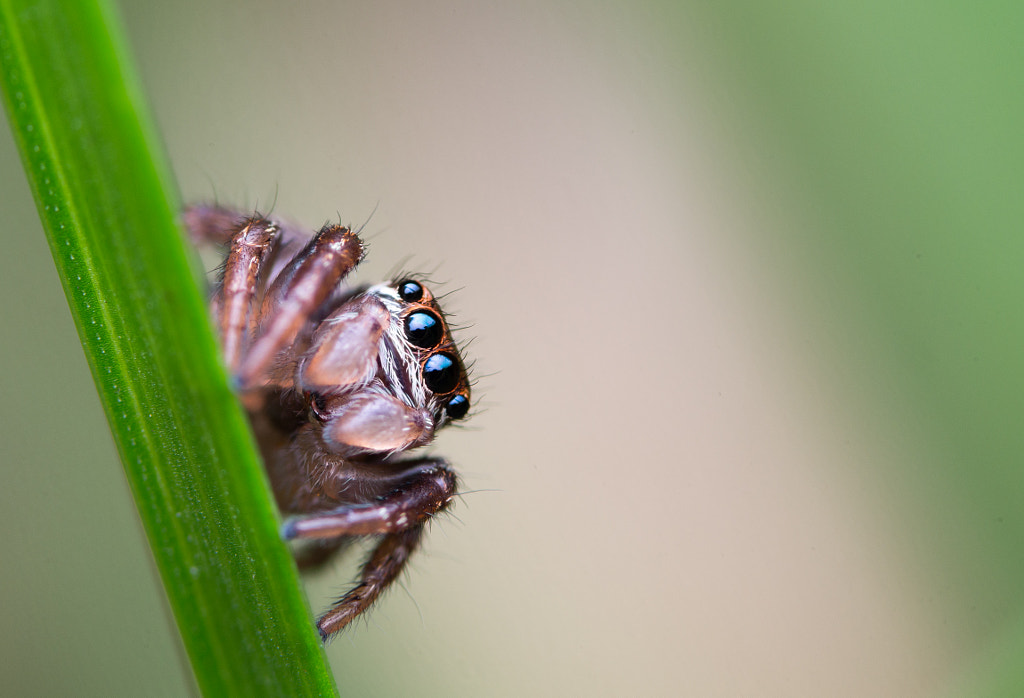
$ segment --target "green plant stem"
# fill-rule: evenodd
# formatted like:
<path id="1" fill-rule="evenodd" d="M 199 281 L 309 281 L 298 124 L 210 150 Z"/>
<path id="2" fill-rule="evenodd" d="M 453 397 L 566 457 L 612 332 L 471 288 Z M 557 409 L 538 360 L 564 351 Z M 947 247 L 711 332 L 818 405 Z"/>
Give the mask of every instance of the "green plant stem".
<path id="1" fill-rule="evenodd" d="M 105 1 L 0 0 L 0 74 L 6 107 L 64 289 L 156 561 L 200 689 L 207 695 L 334 695 L 335 688 L 288 550 L 279 539 L 276 513 L 246 422 L 220 365 L 205 306 L 175 219 L 180 206 L 165 157 L 159 148 L 117 17 Z"/>

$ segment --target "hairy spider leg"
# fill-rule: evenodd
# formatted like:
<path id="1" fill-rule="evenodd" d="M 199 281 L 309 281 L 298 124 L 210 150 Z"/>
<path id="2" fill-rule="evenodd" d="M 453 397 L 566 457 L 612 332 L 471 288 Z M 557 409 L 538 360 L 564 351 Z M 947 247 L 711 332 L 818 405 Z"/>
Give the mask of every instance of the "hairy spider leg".
<path id="1" fill-rule="evenodd" d="M 199 204 L 186 207 L 183 213 L 183 221 L 188 231 L 192 242 L 196 244 L 206 244 L 229 245 L 235 236 L 250 218 L 259 218 L 259 213 L 245 213 L 236 209 L 212 205 Z"/>
<path id="2" fill-rule="evenodd" d="M 293 342 L 310 317 L 333 293 L 342 279 L 357 265 L 363 254 L 362 242 L 349 228 L 337 225 L 325 225 L 309 242 L 279 273 L 266 291 L 256 317 L 258 333 L 243 359 L 235 376 L 241 390 L 259 388 L 258 381 L 266 375 L 280 351 Z"/>
<path id="3" fill-rule="evenodd" d="M 423 533 L 423 525 L 404 531 L 385 535 L 364 564 L 358 581 L 354 587 L 332 606 L 330 610 L 317 620 L 317 625 L 322 641 L 326 642 L 329 638 L 344 629 L 351 621 L 369 608 L 386 588 L 398 577 L 418 545 Z"/>
<path id="4" fill-rule="evenodd" d="M 220 282 L 212 301 L 216 325 L 220 338 L 225 363 L 230 373 L 235 373 L 251 336 L 250 328 L 252 310 L 257 290 L 257 280 L 278 233 L 277 227 L 267 219 L 254 217 L 247 220 L 232 238 L 230 250 L 226 258 Z"/>
<path id="5" fill-rule="evenodd" d="M 381 540 L 363 565 L 357 585 L 332 606 L 318 621 L 317 625 L 324 639 L 338 632 L 373 603 L 401 572 L 418 543 L 426 522 L 449 505 L 457 490 L 457 477 L 444 459 L 432 458 L 406 461 L 411 467 L 393 475 L 395 487 L 372 502 L 348 504 L 310 516 L 290 519 L 283 525 L 282 534 L 287 539 L 333 539 L 343 536 L 384 534 Z"/>
<path id="6" fill-rule="evenodd" d="M 183 220 L 193 242 L 223 245 L 229 246 L 220 278 L 211 301 L 215 323 L 227 368 L 234 375 L 251 339 L 253 323 L 252 308 L 261 286 L 260 281 L 268 276 L 267 267 L 288 250 L 300 248 L 310 240 L 309 234 L 296 228 L 264 217 L 257 213 L 249 214 L 225 207 L 206 205 L 196 205 L 185 208 Z"/>
<path id="7" fill-rule="evenodd" d="M 216 205 L 199 204 L 185 207 L 182 220 L 188 231 L 190 239 L 196 244 L 209 244 L 229 247 L 237 234 L 252 220 L 262 219 L 271 222 L 278 230 L 270 261 L 289 259 L 307 243 L 312 236 L 310 231 L 284 220 L 272 219 L 255 211 L 248 211 Z M 282 263 L 271 264 L 268 275 L 274 277 Z M 267 278 L 268 274 L 264 269 L 262 277 Z"/>

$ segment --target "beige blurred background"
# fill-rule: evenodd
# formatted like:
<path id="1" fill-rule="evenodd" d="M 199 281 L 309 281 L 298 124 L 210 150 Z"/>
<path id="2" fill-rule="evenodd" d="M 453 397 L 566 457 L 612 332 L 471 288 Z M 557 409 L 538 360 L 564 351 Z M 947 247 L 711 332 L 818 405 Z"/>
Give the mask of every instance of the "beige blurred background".
<path id="1" fill-rule="evenodd" d="M 465 429 L 446 431 L 433 448 L 459 466 L 467 493 L 451 517 L 437 522 L 404 584 L 327 650 L 344 696 L 934 695 L 958 680 L 1013 611 L 1005 577 L 965 592 L 955 552 L 944 552 L 929 535 L 929 516 L 955 498 L 955 485 L 924 486 L 926 504 L 914 500 L 922 475 L 944 451 L 901 374 L 892 333 L 860 302 L 857 279 L 836 281 L 793 231 L 814 234 L 829 212 L 800 182 L 812 177 L 747 107 L 757 99 L 742 92 L 742 52 L 717 33 L 728 24 L 704 7 L 573 3 L 448 3 L 124 3 L 125 20 L 185 201 L 208 199 L 273 209 L 316 227 L 328 219 L 365 226 L 371 249 L 357 279 L 376 281 L 397 268 L 425 270 L 442 284 L 475 364 L 477 413 Z M 0 415 L 7 479 L 0 495 L 3 683 L 16 695 L 183 695 L 193 687 L 6 127 L 0 133 L 5 241 L 0 283 L 4 298 Z M 320 610 L 349 583 L 350 563 L 309 582 L 311 605 Z"/>

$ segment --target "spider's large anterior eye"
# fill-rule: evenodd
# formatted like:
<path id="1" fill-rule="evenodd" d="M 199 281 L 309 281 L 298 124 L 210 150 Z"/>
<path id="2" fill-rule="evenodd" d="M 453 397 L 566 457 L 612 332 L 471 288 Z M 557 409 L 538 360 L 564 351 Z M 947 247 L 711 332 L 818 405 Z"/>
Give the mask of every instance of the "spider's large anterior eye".
<path id="1" fill-rule="evenodd" d="M 428 389 L 437 394 L 449 393 L 457 387 L 459 380 L 459 372 L 455 361 L 449 354 L 438 353 L 429 357 L 423 367 L 423 377 Z"/>
<path id="2" fill-rule="evenodd" d="M 405 318 L 405 332 L 408 339 L 413 345 L 423 348 L 433 348 L 439 344 L 443 335 L 442 325 L 438 317 L 432 313 L 423 311 L 416 311 Z"/>
<path id="3" fill-rule="evenodd" d="M 469 401 L 464 395 L 456 395 L 448 401 L 445 409 L 450 419 L 455 420 L 461 419 L 467 414 L 469 407 Z"/>
<path id="4" fill-rule="evenodd" d="M 423 296 L 423 288 L 418 282 L 411 280 L 405 280 L 398 283 L 398 292 L 400 297 L 407 302 L 415 302 L 421 300 Z"/>

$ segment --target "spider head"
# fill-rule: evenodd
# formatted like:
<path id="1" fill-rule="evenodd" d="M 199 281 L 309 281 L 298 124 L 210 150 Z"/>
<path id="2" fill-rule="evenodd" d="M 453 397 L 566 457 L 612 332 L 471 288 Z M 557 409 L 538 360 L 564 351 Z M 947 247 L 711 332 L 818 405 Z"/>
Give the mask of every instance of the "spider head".
<path id="1" fill-rule="evenodd" d="M 467 415 L 470 405 L 470 388 L 464 363 L 452 337 L 450 327 L 433 294 L 418 280 L 404 278 L 395 282 L 372 287 L 366 292 L 380 300 L 391 316 L 388 328 L 381 337 L 378 350 L 385 383 L 395 390 L 394 395 L 408 404 L 427 410 L 433 417 L 435 430 Z"/>
<path id="2" fill-rule="evenodd" d="M 470 405 L 470 393 L 466 370 L 447 322 L 433 295 L 420 282 L 407 279 L 395 283 L 372 286 L 345 302 L 319 324 L 311 338 L 309 348 L 297 362 L 296 386 L 305 396 L 310 414 L 321 427 L 324 444 L 337 455 L 394 453 L 428 444 L 438 429 L 466 416 Z"/>

